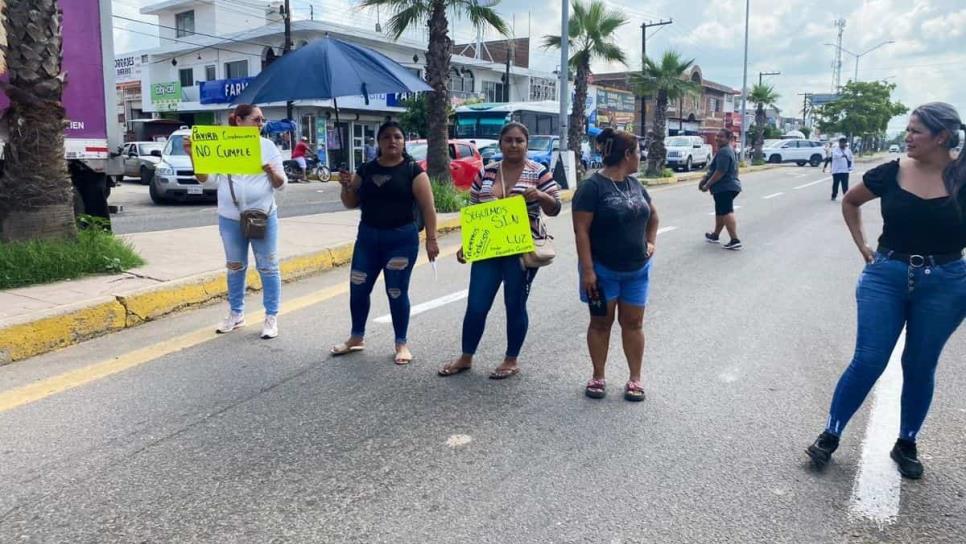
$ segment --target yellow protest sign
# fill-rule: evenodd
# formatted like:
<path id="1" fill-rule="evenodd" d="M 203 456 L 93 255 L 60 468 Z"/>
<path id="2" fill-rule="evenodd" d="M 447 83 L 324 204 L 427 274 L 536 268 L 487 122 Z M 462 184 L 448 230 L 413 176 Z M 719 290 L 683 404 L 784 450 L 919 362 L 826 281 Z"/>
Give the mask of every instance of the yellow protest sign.
<path id="1" fill-rule="evenodd" d="M 256 174 L 262 172 L 261 142 L 258 127 L 210 126 L 197 125 L 192 128 L 191 140 L 192 146 L 192 158 L 195 172 L 201 174 Z"/>
<path id="2" fill-rule="evenodd" d="M 512 255 L 528 253 L 534 250 L 534 243 L 526 203 L 522 195 L 467 207 L 461 209 L 461 226 L 463 255 L 467 262 L 471 262 Z"/>

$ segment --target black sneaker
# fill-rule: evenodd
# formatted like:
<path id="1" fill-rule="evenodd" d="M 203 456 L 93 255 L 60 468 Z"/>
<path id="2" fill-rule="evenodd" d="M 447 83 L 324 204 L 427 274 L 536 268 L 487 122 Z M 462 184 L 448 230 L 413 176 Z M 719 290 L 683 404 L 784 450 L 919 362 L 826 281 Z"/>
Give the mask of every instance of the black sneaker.
<path id="1" fill-rule="evenodd" d="M 706 242 L 715 244 L 719 243 L 719 235 L 718 235 L 711 233 L 705 233 L 705 238 Z"/>
<path id="2" fill-rule="evenodd" d="M 740 240 L 736 239 L 731 239 L 728 243 L 722 246 L 724 249 L 733 250 L 738 250 L 742 248 L 742 244 Z"/>
<path id="3" fill-rule="evenodd" d="M 839 437 L 836 436 L 826 431 L 821 434 L 812 445 L 807 448 L 806 452 L 811 459 L 815 467 L 820 468 L 824 467 L 829 461 L 832 455 L 839 445 Z"/>
<path id="4" fill-rule="evenodd" d="M 911 479 L 921 479 L 923 472 L 923 466 L 917 457 L 917 448 L 915 442 L 902 439 L 898 439 L 894 447 L 890 453 L 890 457 L 896 462 L 899 471 L 902 476 Z"/>

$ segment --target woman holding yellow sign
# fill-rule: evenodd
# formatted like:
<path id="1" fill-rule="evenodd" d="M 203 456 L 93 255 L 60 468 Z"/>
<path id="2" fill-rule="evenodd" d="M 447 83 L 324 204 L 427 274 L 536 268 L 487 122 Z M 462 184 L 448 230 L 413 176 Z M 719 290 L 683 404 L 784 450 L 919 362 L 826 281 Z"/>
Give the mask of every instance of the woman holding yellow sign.
<path id="1" fill-rule="evenodd" d="M 439 369 L 438 374 L 443 377 L 455 375 L 471 368 L 473 358 L 483 334 L 488 313 L 502 282 L 507 316 L 507 347 L 504 360 L 490 375 L 490 379 L 504 379 L 519 373 L 518 358 L 528 330 L 527 298 L 537 269 L 526 267 L 520 255 L 510 255 L 472 262 L 467 308 L 462 328 L 462 356 Z M 558 186 L 547 168 L 527 158 L 529 132 L 524 125 L 514 122 L 504 126 L 500 134 L 500 144 L 503 160 L 486 166 L 471 186 L 470 204 L 478 204 L 516 197 L 524 197 L 533 238 L 538 241 L 547 239 L 547 233 L 542 227 L 541 213 L 556 217 L 561 210 Z M 462 248 L 457 255 L 460 262 L 466 262 Z"/>
<path id="2" fill-rule="evenodd" d="M 378 151 L 376 159 L 362 164 L 354 176 L 347 171 L 340 171 L 341 199 L 346 208 L 361 208 L 361 219 L 353 253 L 350 276 L 350 308 L 352 327 L 349 340 L 331 348 L 332 355 L 339 356 L 363 350 L 366 323 L 370 308 L 372 290 L 381 272 L 384 277 L 395 336 L 394 363 L 404 366 L 413 360 L 407 338 L 410 315 L 409 284 L 419 249 L 420 218 L 425 221 L 427 254 L 430 261 L 435 261 L 439 253 L 437 239 L 435 205 L 429 178 L 406 151 L 404 134 L 399 123 L 389 121 L 380 126 L 377 132 Z"/>
<path id="3" fill-rule="evenodd" d="M 259 136 L 261 172 L 256 174 L 195 173 L 198 181 L 205 184 L 211 176 L 218 181 L 218 204 L 219 228 L 226 255 L 229 314 L 217 329 L 217 333 L 227 333 L 244 325 L 244 300 L 249 244 L 252 248 L 263 287 L 263 301 L 265 316 L 261 337 L 266 339 L 275 338 L 278 334 L 277 316 L 279 309 L 281 282 L 277 252 L 278 224 L 274 192 L 283 188 L 286 183 L 281 154 L 272 141 Z M 229 117 L 229 126 L 251 127 L 257 134 L 265 119 L 259 107 L 240 103 Z M 190 138 L 185 137 L 184 142 L 187 154 L 192 158 L 193 167 L 197 167 Z M 256 151 L 242 150 L 248 152 L 235 155 L 254 155 Z M 194 146 L 203 145 L 200 140 Z"/>

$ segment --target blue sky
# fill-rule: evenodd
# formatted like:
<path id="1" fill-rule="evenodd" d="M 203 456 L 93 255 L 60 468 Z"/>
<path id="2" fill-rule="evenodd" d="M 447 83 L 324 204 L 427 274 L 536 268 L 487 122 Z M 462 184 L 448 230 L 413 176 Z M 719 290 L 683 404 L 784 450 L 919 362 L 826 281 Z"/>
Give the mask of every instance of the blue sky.
<path id="1" fill-rule="evenodd" d="M 749 84 L 757 80 L 758 71 L 779 71 L 783 73 L 767 78 L 781 96 L 779 104 L 786 116 L 801 115 L 801 92 L 830 92 L 834 49 L 822 44 L 835 41 L 834 18 L 846 18 L 843 47 L 859 53 L 886 40 L 895 41 L 861 58 L 859 80 L 886 80 L 897 84 L 896 97 L 910 107 L 935 99 L 950 102 L 966 117 L 966 93 L 957 85 L 966 66 L 966 0 L 840 0 L 836 2 L 817 2 L 813 0 L 752 0 L 749 64 Z M 656 56 L 671 48 L 696 61 L 707 78 L 737 88 L 741 87 L 745 0 L 651 0 L 647 2 L 611 0 L 606 5 L 623 13 L 629 22 L 618 32 L 616 43 L 625 50 L 630 68 L 640 66 L 640 23 L 672 18 L 675 23 L 649 32 L 648 55 Z M 559 0 L 504 0 L 495 7 L 509 22 L 514 22 L 516 36 L 532 35 L 535 43 L 542 35 L 559 32 L 561 5 Z M 292 0 L 296 17 L 309 17 L 309 3 L 315 4 L 315 17 L 344 21 L 350 16 L 364 26 L 375 25 L 377 13 L 356 11 L 352 0 Z M 157 39 L 119 29 L 115 30 L 116 50 L 120 52 L 155 47 Z M 137 14 L 140 6 L 151 2 L 144 0 L 113 0 L 114 14 L 157 22 L 152 18 Z M 533 66 L 552 72 L 559 64 L 559 55 L 533 47 Z M 453 29 L 456 41 L 472 41 L 474 33 L 464 22 L 454 22 Z M 148 33 L 155 32 L 152 26 L 115 19 L 115 26 Z M 256 0 L 214 0 L 224 5 L 250 10 L 246 5 L 262 5 Z M 853 77 L 854 57 L 843 54 L 843 82 Z M 897 117 L 890 125 L 890 130 L 901 130 L 906 120 Z M 601 72 L 624 69 L 620 66 L 596 65 L 594 69 Z M 379 13 L 379 19 L 384 22 L 387 14 Z"/>

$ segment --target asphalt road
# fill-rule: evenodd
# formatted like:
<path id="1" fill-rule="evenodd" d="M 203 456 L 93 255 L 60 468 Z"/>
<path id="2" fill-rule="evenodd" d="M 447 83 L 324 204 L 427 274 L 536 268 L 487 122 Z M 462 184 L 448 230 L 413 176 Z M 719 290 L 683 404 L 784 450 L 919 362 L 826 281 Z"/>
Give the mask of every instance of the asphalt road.
<path id="1" fill-rule="evenodd" d="M 619 394 L 627 372 L 614 334 L 609 369 L 609 397 L 599 402 L 584 397 L 582 388 L 591 371 L 584 340 L 587 312 L 577 301 L 577 273 L 568 214 L 550 223 L 563 255 L 536 277 L 530 302 L 531 326 L 519 376 L 498 383 L 485 378 L 504 350 L 503 310 L 497 302 L 474 371 L 442 380 L 434 370 L 458 351 L 464 300 L 438 305 L 413 317 L 411 335 L 416 362 L 402 369 L 391 364 L 391 326 L 370 322 L 367 352 L 336 360 L 326 352 L 348 332 L 346 269 L 285 286 L 280 338 L 260 341 L 256 325 L 220 338 L 209 332 L 225 310 L 221 303 L 0 369 L 0 392 L 42 381 L 36 402 L 15 406 L 0 395 L 0 542 L 194 542 L 725 543 L 962 542 L 966 529 L 966 335 L 962 329 L 949 341 L 940 364 L 934 407 L 919 442 L 928 473 L 918 482 L 900 482 L 875 445 L 877 435 L 892 441 L 894 430 L 872 424 L 896 383 L 874 393 L 849 427 L 833 463 L 822 474 L 810 470 L 802 450 L 822 428 L 834 383 L 850 358 L 854 339 L 854 284 L 862 265 L 829 193 L 831 182 L 816 170 L 793 168 L 748 175 L 737 205 L 743 251 L 735 253 L 702 242 L 711 221 L 712 200 L 690 184 L 652 191 L 662 219 L 646 326 L 645 403 L 627 403 Z M 421 265 L 413 277 L 413 304 L 431 302 L 466 289 L 468 270 L 452 257 L 458 239 L 447 236 L 438 272 Z M 388 313 L 380 285 L 371 311 L 374 318 Z M 874 204 L 865 214 L 870 234 L 879 230 Z M 98 379 L 104 362 L 128 369 Z M 249 319 L 260 304 L 251 299 Z"/>
<path id="2" fill-rule="evenodd" d="M 166 230 L 211 225 L 217 224 L 216 204 L 212 201 L 154 204 L 149 197 L 147 186 L 139 183 L 136 178 L 128 178 L 121 186 L 113 188 L 109 200 L 109 204 L 122 206 L 124 210 L 111 216 L 113 232 L 120 234 Z M 339 199 L 339 186 L 337 182 L 323 183 L 315 181 L 308 183 L 291 183 L 277 197 L 280 217 L 291 217 L 345 210 Z"/>

